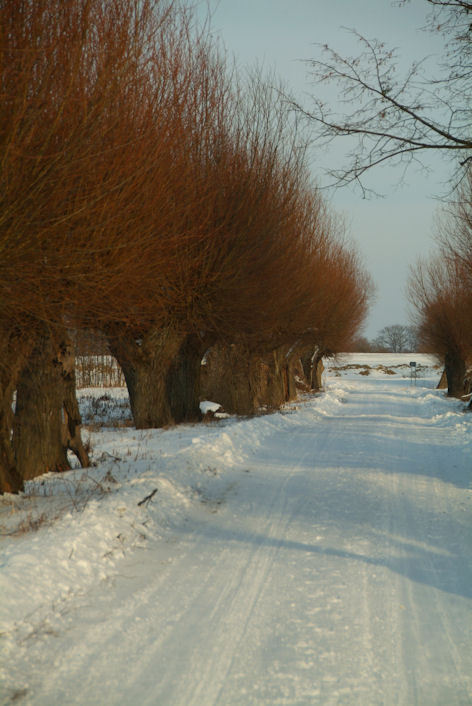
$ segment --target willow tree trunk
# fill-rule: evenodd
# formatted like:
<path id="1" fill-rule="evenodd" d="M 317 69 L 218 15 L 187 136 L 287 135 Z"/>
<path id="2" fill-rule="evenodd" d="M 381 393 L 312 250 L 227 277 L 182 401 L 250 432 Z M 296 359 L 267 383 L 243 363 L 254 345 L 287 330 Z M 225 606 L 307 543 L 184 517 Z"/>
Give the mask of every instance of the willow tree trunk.
<path id="1" fill-rule="evenodd" d="M 445 357 L 445 371 L 447 379 L 448 392 L 448 396 L 460 398 L 464 395 L 464 383 L 466 375 L 466 363 L 463 357 L 458 352 L 453 351 L 447 353 Z"/>
<path id="2" fill-rule="evenodd" d="M 14 393 L 21 368 L 28 353 L 31 339 L 7 329 L 1 329 L 0 336 L 0 494 L 7 492 L 12 493 L 17 493 L 23 490 L 23 481 L 16 468 L 15 457 L 12 444 L 13 418 L 12 406 Z"/>
<path id="3" fill-rule="evenodd" d="M 315 349 L 315 351 L 311 351 L 303 354 L 301 358 L 303 367 L 304 374 L 309 386 L 312 391 L 320 391 L 322 387 L 322 374 L 324 370 L 323 355 L 319 349 Z"/>
<path id="4" fill-rule="evenodd" d="M 23 488 L 23 482 L 20 475 L 17 471 L 15 461 L 11 439 L 13 416 L 12 409 L 14 389 L 16 385 L 10 371 L 6 370 L 2 365 L 0 368 L 0 495 L 6 492 L 13 493 L 19 493 Z"/>
<path id="5" fill-rule="evenodd" d="M 196 336 L 182 334 L 172 329 L 152 329 L 139 340 L 125 332 L 108 334 L 110 349 L 122 368 L 128 390 L 133 418 L 136 428 L 156 428 L 186 421 L 194 421 L 200 418 L 199 402 L 201 361 L 206 344 Z"/>
<path id="6" fill-rule="evenodd" d="M 266 366 L 261 355 L 254 352 L 243 344 L 228 344 L 218 343 L 212 347 L 205 357 L 205 364 L 202 371 L 202 393 L 206 399 L 220 404 L 226 412 L 245 416 L 255 414 L 261 406 L 261 394 L 262 382 L 266 376 Z"/>
<path id="7" fill-rule="evenodd" d="M 201 372 L 203 355 L 210 345 L 210 341 L 207 337 L 201 338 L 190 333 L 183 340 L 176 355 L 169 368 L 166 378 L 166 389 L 172 416 L 176 423 L 197 421 L 201 419 L 200 405 L 201 387 Z"/>
<path id="8" fill-rule="evenodd" d="M 82 443 L 80 432 L 81 421 L 75 391 L 74 357 L 68 341 L 64 338 L 58 344 L 45 332 L 37 341 L 18 379 L 16 406 L 13 427 L 13 446 L 17 469 L 22 479 L 27 480 L 47 472 L 68 470 L 70 466 L 68 459 L 68 448 L 75 453 L 82 466 L 90 465 L 88 456 Z"/>
<path id="9" fill-rule="evenodd" d="M 260 352 L 252 350 L 243 344 L 219 344 L 212 348 L 207 357 L 203 373 L 204 377 L 203 392 L 207 399 L 219 403 L 227 412 L 242 415 L 252 415 L 263 409 L 277 409 L 284 403 L 296 397 L 297 393 L 295 378 L 295 355 L 288 355 L 289 348 L 285 345 L 270 352 Z"/>
<path id="10" fill-rule="evenodd" d="M 295 356 L 290 350 L 288 346 L 280 346 L 265 357 L 265 359 L 268 369 L 267 379 L 262 396 L 264 405 L 270 409 L 278 409 L 286 402 L 295 399 L 297 392 L 293 368 Z"/>
<path id="11" fill-rule="evenodd" d="M 448 386 L 447 377 L 445 369 L 443 369 L 441 376 L 436 389 L 446 389 Z"/>
<path id="12" fill-rule="evenodd" d="M 323 361 L 321 357 L 316 359 L 315 364 L 313 369 L 312 384 L 312 390 L 317 391 L 322 390 L 323 382 L 322 378 L 324 370 L 324 366 Z"/>
<path id="13" fill-rule="evenodd" d="M 62 442 L 64 447 L 71 450 L 75 455 L 79 461 L 82 467 L 90 467 L 90 460 L 88 454 L 84 446 L 81 433 L 82 421 L 76 394 L 75 353 L 74 348 L 69 340 L 63 342 L 63 344 L 58 357 L 58 361 L 62 367 L 63 395 L 63 403 L 62 416 L 63 420 L 62 431 Z"/>

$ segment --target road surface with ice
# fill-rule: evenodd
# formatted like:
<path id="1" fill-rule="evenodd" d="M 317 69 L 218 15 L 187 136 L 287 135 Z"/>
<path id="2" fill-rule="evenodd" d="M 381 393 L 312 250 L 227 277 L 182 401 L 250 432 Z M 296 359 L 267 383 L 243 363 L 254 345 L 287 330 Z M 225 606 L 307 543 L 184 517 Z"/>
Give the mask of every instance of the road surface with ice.
<path id="1" fill-rule="evenodd" d="M 99 430 L 91 436 L 98 468 L 35 481 L 22 499 L 5 496 L 2 502 L 3 528 L 0 588 L 1 702 L 47 706 L 74 704 L 179 706 L 311 704 L 472 705 L 472 508 L 471 416 L 433 387 L 439 373 L 426 367 L 414 387 L 405 368 L 379 369 L 354 368 L 328 372 L 325 392 L 267 417 L 142 433 L 129 428 Z"/>

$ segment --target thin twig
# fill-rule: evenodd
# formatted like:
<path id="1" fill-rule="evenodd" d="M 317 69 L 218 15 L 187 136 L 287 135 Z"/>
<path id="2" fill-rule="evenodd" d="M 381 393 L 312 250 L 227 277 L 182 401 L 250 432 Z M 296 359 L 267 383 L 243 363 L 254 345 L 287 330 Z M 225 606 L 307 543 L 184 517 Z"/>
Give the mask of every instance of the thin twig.
<path id="1" fill-rule="evenodd" d="M 155 488 L 153 491 L 146 496 L 139 502 L 136 504 L 139 506 L 143 505 L 144 503 L 149 502 L 158 491 L 158 488 Z"/>

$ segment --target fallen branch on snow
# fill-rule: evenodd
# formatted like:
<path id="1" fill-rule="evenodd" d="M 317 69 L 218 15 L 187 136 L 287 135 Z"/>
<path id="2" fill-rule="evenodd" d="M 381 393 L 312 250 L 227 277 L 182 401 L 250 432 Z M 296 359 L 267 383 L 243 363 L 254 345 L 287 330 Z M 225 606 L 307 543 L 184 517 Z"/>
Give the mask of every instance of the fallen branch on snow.
<path id="1" fill-rule="evenodd" d="M 158 491 L 158 488 L 155 488 L 153 491 L 146 496 L 139 502 L 136 504 L 139 506 L 143 505 L 144 503 L 149 502 Z"/>

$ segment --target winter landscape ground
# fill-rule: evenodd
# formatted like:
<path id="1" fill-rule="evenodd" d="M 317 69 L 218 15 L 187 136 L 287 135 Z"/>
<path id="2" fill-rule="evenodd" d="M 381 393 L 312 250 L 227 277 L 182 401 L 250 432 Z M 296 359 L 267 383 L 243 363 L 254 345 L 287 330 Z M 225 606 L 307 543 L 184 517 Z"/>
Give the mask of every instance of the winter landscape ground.
<path id="1" fill-rule="evenodd" d="M 42 477 L 28 483 L 25 495 L 0 497 L 0 640 L 1 662 L 0 703 L 49 706 L 73 704 L 187 706 L 270 704 L 381 704 L 443 706 L 472 704 L 472 417 L 461 403 L 434 389 L 440 374 L 429 356 L 413 356 L 420 365 L 416 382 L 410 379 L 409 355 L 353 355 L 330 362 L 323 394 L 304 397 L 277 413 L 250 419 L 223 419 L 207 424 L 138 432 L 130 425 L 125 391 L 83 390 L 80 395 L 96 468 Z"/>

